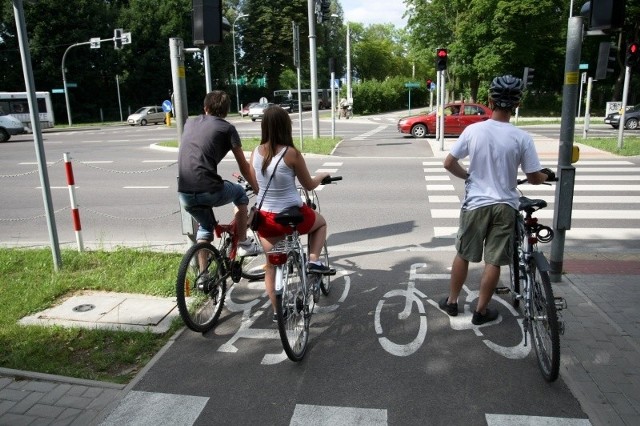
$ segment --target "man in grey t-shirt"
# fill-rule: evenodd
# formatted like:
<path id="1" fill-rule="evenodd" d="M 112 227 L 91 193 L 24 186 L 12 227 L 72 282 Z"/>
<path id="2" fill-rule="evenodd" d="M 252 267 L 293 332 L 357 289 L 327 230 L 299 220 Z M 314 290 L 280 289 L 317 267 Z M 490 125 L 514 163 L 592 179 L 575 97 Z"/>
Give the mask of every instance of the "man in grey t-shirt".
<path id="1" fill-rule="evenodd" d="M 224 91 L 212 91 L 204 97 L 204 114 L 187 120 L 185 124 L 179 150 L 178 161 L 178 192 L 181 205 L 199 222 L 199 228 L 196 237 L 198 241 L 213 241 L 214 224 L 209 211 L 200 207 L 218 207 L 231 203 L 236 207 L 235 217 L 239 242 L 238 249 L 238 256 L 251 256 L 261 252 L 261 247 L 246 235 L 248 210 L 247 206 L 249 201 L 244 189 L 241 185 L 225 180 L 218 173 L 217 166 L 230 150 L 233 153 L 242 175 L 256 191 L 258 186 L 250 174 L 250 167 L 243 152 L 240 138 L 235 127 L 225 120 L 230 104 L 229 96 Z"/>

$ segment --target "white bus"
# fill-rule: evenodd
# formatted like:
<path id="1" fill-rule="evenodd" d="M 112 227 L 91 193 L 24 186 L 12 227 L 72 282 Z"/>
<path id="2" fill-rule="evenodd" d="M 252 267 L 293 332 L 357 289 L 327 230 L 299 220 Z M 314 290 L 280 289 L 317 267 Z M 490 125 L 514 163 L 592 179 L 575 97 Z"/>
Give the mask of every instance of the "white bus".
<path id="1" fill-rule="evenodd" d="M 284 90 L 278 90 L 274 91 L 274 103 L 283 107 L 289 107 L 291 112 L 297 112 L 298 106 L 298 89 L 286 89 Z M 329 89 L 318 89 L 318 109 L 330 108 L 330 93 Z M 310 89 L 300 89 L 302 110 L 311 110 L 312 106 L 312 93 Z"/>
<path id="2" fill-rule="evenodd" d="M 0 108 L 5 114 L 9 114 L 20 120 L 25 126 L 32 127 L 31 123 L 27 92 L 0 92 Z M 53 128 L 55 123 L 53 109 L 49 92 L 36 92 L 36 98 L 37 102 L 41 128 Z"/>

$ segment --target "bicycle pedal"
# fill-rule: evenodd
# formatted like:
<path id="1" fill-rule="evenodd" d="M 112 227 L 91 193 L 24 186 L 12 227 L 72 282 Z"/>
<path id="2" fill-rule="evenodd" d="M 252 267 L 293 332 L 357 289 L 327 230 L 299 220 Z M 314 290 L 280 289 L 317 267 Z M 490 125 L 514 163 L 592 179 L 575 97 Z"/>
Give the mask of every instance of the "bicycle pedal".
<path id="1" fill-rule="evenodd" d="M 557 310 L 562 310 L 567 308 L 567 304 L 566 300 L 562 297 L 554 297 L 554 303 L 556 307 Z"/>
<path id="2" fill-rule="evenodd" d="M 496 287 L 495 292 L 497 294 L 507 294 L 511 292 L 510 288 L 506 287 Z"/>
<path id="3" fill-rule="evenodd" d="M 560 320 L 558 320 L 558 330 L 560 335 L 564 335 L 565 333 L 565 325 L 564 321 Z"/>

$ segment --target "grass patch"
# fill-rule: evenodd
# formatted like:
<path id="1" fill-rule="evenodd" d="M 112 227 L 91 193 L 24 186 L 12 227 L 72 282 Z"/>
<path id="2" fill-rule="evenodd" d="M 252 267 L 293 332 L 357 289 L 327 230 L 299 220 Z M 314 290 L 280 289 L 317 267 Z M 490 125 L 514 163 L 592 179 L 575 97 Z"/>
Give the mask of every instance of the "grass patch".
<path id="1" fill-rule="evenodd" d="M 326 155 L 330 154 L 341 138 L 321 137 L 317 139 L 310 137 L 303 137 L 302 146 L 301 148 L 299 137 L 294 134 L 294 144 L 300 151 L 304 153 L 321 154 Z M 244 151 L 251 151 L 260 144 L 260 138 L 256 137 L 250 138 L 242 138 L 242 144 Z M 158 145 L 166 147 L 178 148 L 178 140 L 169 140 L 167 141 L 159 142 Z"/>
<path id="2" fill-rule="evenodd" d="M 9 368 L 119 383 L 128 383 L 182 325 L 178 319 L 167 333 L 135 332 L 18 325 L 17 321 L 23 317 L 53 306 L 54 302 L 61 297 L 83 290 L 95 290 L 136 293 L 167 297 L 174 294 L 175 277 L 182 254 L 160 253 L 124 248 L 109 252 L 103 251 L 91 251 L 80 253 L 70 250 L 61 251 L 62 267 L 58 273 L 54 271 L 51 249 L 12 249 L 0 248 L 0 274 L 3 278 L 0 287 L 2 294 L 2 309 L 0 313 L 0 365 Z"/>
<path id="3" fill-rule="evenodd" d="M 622 149 L 618 148 L 618 138 L 602 138 L 590 137 L 586 139 L 578 138 L 574 141 L 586 145 L 621 156 L 636 156 L 640 155 L 640 136 L 629 136 L 627 133 L 623 138 L 623 145 Z"/>

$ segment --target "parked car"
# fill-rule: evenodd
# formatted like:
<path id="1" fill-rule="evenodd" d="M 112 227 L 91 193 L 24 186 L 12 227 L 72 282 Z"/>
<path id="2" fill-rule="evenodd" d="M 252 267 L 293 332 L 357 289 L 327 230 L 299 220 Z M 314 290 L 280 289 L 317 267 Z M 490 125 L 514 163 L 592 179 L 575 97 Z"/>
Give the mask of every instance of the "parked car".
<path id="1" fill-rule="evenodd" d="M 489 119 L 491 116 L 491 110 L 486 106 L 481 104 L 457 102 L 445 105 L 444 110 L 444 134 L 456 136 L 460 134 L 468 125 Z M 436 128 L 436 111 L 430 113 L 401 118 L 398 122 L 397 126 L 400 133 L 409 134 L 417 138 L 423 138 L 430 134 L 435 134 Z"/>
<path id="2" fill-rule="evenodd" d="M 251 103 L 244 104 L 241 109 L 240 112 L 241 117 L 244 117 L 249 115 L 249 109 L 254 106 L 258 104 L 258 102 L 249 102 Z"/>
<path id="3" fill-rule="evenodd" d="M 624 129 L 635 130 L 639 129 L 640 113 L 640 104 L 627 108 L 625 115 L 625 122 Z M 620 124 L 620 111 L 606 115 L 604 122 L 606 124 L 610 124 L 614 129 L 618 129 Z"/>
<path id="4" fill-rule="evenodd" d="M 258 103 L 249 108 L 249 112 L 248 114 L 250 117 L 252 121 L 256 121 L 256 119 L 262 119 L 262 118 L 264 114 L 264 109 L 275 104 L 271 103 Z"/>
<path id="5" fill-rule="evenodd" d="M 22 122 L 13 116 L 5 114 L 0 108 L 0 142 L 4 142 L 9 140 L 12 135 L 15 135 L 27 133 L 28 129 L 24 126 Z"/>
<path id="6" fill-rule="evenodd" d="M 143 126 L 149 123 L 154 123 L 159 124 L 165 122 L 165 113 L 161 106 L 146 106 L 139 109 L 134 113 L 130 115 L 127 120 L 128 124 L 132 126 L 139 125 Z"/>

